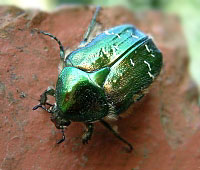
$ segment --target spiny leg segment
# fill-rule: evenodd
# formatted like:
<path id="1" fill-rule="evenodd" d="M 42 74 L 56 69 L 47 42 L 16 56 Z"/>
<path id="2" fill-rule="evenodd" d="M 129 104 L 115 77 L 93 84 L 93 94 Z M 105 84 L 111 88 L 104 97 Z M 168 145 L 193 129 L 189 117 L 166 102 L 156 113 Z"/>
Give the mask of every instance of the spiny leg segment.
<path id="1" fill-rule="evenodd" d="M 40 101 L 39 99 L 40 103 L 32 108 L 34 109 L 32 110 L 35 110 L 39 108 L 40 107 L 46 111 L 51 112 L 44 106 L 46 105 L 53 106 L 53 105 L 47 102 L 45 101 L 47 101 L 47 97 L 48 95 L 53 96 L 55 95 L 55 89 L 52 87 L 48 87 L 40 96 Z"/>
<path id="2" fill-rule="evenodd" d="M 93 123 L 85 123 L 86 129 L 83 135 L 82 136 L 82 142 L 83 144 L 87 144 L 90 139 L 91 139 L 94 128 L 94 127 Z"/>
<path id="3" fill-rule="evenodd" d="M 124 143 L 128 145 L 130 153 L 133 149 L 133 148 L 131 144 L 123 138 L 112 128 L 110 124 L 103 120 L 100 121 L 102 125 L 108 129 L 120 140 Z"/>

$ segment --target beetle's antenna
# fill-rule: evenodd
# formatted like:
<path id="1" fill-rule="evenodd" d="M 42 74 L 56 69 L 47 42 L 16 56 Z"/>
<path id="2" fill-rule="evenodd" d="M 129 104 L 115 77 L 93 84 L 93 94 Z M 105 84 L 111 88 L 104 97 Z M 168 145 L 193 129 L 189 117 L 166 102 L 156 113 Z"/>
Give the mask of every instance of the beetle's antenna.
<path id="1" fill-rule="evenodd" d="M 105 127 L 111 131 L 117 138 L 123 142 L 128 145 L 129 149 L 129 151 L 130 153 L 133 149 L 132 145 L 127 141 L 123 138 L 114 130 L 113 129 L 109 124 L 110 123 L 105 122 L 107 121 L 101 120 L 100 121 L 104 126 Z"/>
<path id="2" fill-rule="evenodd" d="M 83 41 L 80 43 L 82 44 L 86 43 L 92 31 L 93 30 L 96 23 L 96 19 L 98 15 L 100 10 L 102 9 L 100 8 L 102 7 L 98 6 L 97 5 L 96 10 L 93 16 L 89 26 L 88 25 L 88 29 L 84 35 Z"/>
<path id="3" fill-rule="evenodd" d="M 49 36 L 55 40 L 56 40 L 59 45 L 60 51 L 60 58 L 63 62 L 64 61 L 65 55 L 64 48 L 61 42 L 58 38 L 51 34 L 46 32 L 35 29 L 36 31 L 45 35 L 48 35 Z"/>

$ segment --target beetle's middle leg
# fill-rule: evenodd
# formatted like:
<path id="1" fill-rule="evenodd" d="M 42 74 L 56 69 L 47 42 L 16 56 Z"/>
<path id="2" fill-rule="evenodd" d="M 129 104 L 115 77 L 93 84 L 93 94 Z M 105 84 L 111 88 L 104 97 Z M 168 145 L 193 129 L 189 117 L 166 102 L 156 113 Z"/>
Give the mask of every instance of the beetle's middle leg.
<path id="1" fill-rule="evenodd" d="M 96 10 L 89 25 L 87 30 L 84 35 L 83 42 L 82 40 L 81 45 L 84 45 L 86 42 L 87 44 L 87 42 L 92 31 L 93 30 L 96 23 L 96 19 L 98 15 L 101 8 L 100 6 L 97 6 Z"/>
<path id="2" fill-rule="evenodd" d="M 46 105 L 53 106 L 53 105 L 45 101 L 47 101 L 47 95 L 54 96 L 55 96 L 55 89 L 52 87 L 48 87 L 40 96 L 40 101 L 39 99 L 40 103 L 32 108 L 34 109 L 32 110 L 35 110 L 39 108 L 40 107 L 45 110 L 49 112 L 48 108 L 47 110 L 45 106 Z"/>
<path id="3" fill-rule="evenodd" d="M 87 144 L 90 139 L 91 139 L 94 128 L 94 125 L 91 123 L 85 123 L 86 129 L 83 135 L 82 136 L 82 142 L 83 144 Z"/>

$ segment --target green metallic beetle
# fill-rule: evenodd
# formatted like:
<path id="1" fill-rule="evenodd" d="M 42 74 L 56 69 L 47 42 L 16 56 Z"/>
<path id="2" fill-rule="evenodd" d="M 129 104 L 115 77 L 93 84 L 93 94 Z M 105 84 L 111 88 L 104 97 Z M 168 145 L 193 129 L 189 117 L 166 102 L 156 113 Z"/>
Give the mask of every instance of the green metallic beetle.
<path id="1" fill-rule="evenodd" d="M 82 141 L 85 145 L 90 140 L 93 132 L 94 122 L 99 121 L 115 135 L 119 139 L 128 145 L 130 150 L 132 150 L 132 145 L 118 134 L 104 119 L 116 117 L 128 108 L 133 103 L 141 99 L 144 95 L 145 91 L 159 74 L 162 66 L 162 55 L 161 53 L 150 38 L 142 32 L 131 25 L 123 25 L 114 27 L 98 35 L 90 42 L 87 41 L 95 25 L 97 15 L 101 7 L 97 7 L 96 11 L 85 35 L 80 47 L 74 51 L 67 55 L 66 55 L 62 44 L 56 37 L 49 33 L 38 31 L 41 33 L 49 36 L 58 42 L 60 49 L 60 59 L 61 57 L 60 71 L 55 90 L 52 88 L 48 88 L 40 97 L 40 103 L 33 108 L 33 111 L 40 107 L 51 113 L 51 119 L 58 129 L 62 129 L 63 137 L 56 143 L 60 143 L 65 140 L 64 129 L 67 125 L 68 127 L 72 121 L 79 122 L 83 122 L 86 126 L 86 130 L 82 137 Z M 47 95 L 51 95 L 55 97 L 56 102 L 54 105 L 47 103 Z M 44 106 L 51 105 L 48 109 Z"/>

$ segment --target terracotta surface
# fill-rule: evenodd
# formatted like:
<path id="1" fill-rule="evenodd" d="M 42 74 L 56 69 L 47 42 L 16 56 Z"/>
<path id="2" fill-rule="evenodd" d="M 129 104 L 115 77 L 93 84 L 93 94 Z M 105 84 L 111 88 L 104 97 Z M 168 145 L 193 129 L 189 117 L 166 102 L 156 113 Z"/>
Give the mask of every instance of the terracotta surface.
<path id="1" fill-rule="evenodd" d="M 31 29 L 38 28 L 49 32 L 57 36 L 63 43 L 65 47 L 72 48 L 79 44 L 88 25 L 92 16 L 94 8 L 69 8 L 65 7 L 50 14 L 37 11 L 25 11 L 12 7 L 0 7 L 0 169 L 5 170 L 29 170 L 33 169 L 40 170 L 56 170 L 54 169 L 67 170 L 85 169 L 92 170 L 180 170 L 196 170 L 200 169 L 200 113 L 197 103 L 195 86 L 190 79 L 188 73 L 188 56 L 186 43 L 180 27 L 179 21 L 176 17 L 165 15 L 159 12 L 132 13 L 120 8 L 107 9 L 103 9 L 98 17 L 98 21 L 103 29 L 125 23 L 130 23 L 135 25 L 142 30 L 154 37 L 156 43 L 163 53 L 164 57 L 164 66 L 161 75 L 153 85 L 150 90 L 148 95 L 140 102 L 128 110 L 129 116 L 125 116 L 113 124 L 118 125 L 118 130 L 123 137 L 133 144 L 136 153 L 127 153 L 125 149 L 125 145 L 118 140 L 98 122 L 95 127 L 95 132 L 92 139 L 87 146 L 81 143 L 81 138 L 83 127 L 80 123 L 73 123 L 66 131 L 67 140 L 58 146 L 55 141 L 61 138 L 61 132 L 55 128 L 53 123 L 49 119 L 49 114 L 42 110 L 32 111 L 32 107 L 37 104 L 40 94 L 50 85 L 55 85 L 57 77 L 57 68 L 59 61 L 59 50 L 57 44 L 45 36 L 39 35 Z"/>

